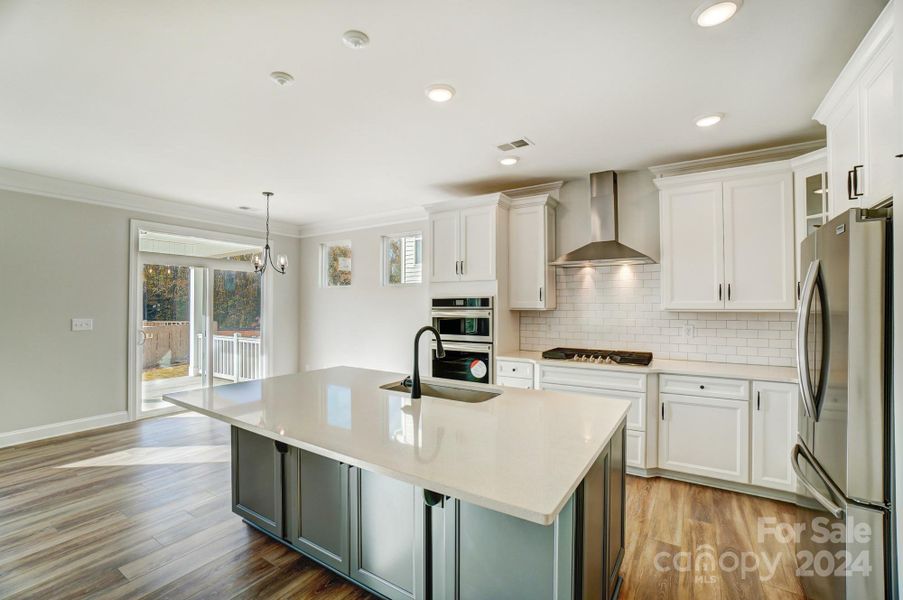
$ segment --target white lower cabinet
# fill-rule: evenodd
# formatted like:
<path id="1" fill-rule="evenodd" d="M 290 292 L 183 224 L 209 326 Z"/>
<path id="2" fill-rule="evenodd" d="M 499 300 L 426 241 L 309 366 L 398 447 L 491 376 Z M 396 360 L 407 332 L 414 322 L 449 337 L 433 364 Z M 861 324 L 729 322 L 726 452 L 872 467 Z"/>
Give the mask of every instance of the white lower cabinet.
<path id="1" fill-rule="evenodd" d="M 646 455 L 645 451 L 646 439 L 646 433 L 641 431 L 627 430 L 626 435 L 625 461 L 628 467 L 646 468 Z"/>
<path id="2" fill-rule="evenodd" d="M 790 455 L 797 432 L 798 388 L 795 384 L 764 382 L 754 382 L 752 400 L 752 430 L 751 457 L 752 469 L 751 484 L 793 492 L 796 486 L 795 475 L 790 464 Z"/>
<path id="3" fill-rule="evenodd" d="M 749 408 L 747 400 L 734 400 L 662 393 L 660 397 L 659 447 L 659 468 L 742 483 L 749 483 Z"/>

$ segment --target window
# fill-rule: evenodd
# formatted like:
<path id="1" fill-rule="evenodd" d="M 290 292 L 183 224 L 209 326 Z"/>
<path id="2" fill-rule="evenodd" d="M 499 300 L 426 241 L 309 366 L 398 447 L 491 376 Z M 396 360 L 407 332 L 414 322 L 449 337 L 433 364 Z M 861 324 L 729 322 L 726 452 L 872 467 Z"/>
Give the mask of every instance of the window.
<path id="1" fill-rule="evenodd" d="M 350 241 L 340 241 L 321 244 L 321 267 L 322 276 L 321 286 L 326 287 L 335 287 L 350 286 L 352 281 L 352 246 Z"/>
<path id="2" fill-rule="evenodd" d="M 383 285 L 391 285 L 420 284 L 422 280 L 422 232 L 383 236 Z"/>

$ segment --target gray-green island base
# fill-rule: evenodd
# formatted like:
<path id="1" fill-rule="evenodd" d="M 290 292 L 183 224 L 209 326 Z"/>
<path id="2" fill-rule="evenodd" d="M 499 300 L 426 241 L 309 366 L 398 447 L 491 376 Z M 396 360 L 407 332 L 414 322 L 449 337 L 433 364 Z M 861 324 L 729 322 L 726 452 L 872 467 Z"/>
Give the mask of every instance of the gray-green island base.
<path id="1" fill-rule="evenodd" d="M 366 589 L 391 600 L 609 600 L 617 597 L 621 581 L 618 573 L 625 548 L 625 430 L 622 424 L 552 524 L 545 526 L 497 512 L 303 450 L 234 426 L 232 430 L 232 510 L 248 523 Z"/>

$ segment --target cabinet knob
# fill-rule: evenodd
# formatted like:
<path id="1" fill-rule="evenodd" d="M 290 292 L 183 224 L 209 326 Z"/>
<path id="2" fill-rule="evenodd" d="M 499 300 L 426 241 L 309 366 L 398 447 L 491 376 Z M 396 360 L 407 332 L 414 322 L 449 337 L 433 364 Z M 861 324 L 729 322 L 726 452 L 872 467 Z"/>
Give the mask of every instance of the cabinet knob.
<path id="1" fill-rule="evenodd" d="M 698 386 L 701 388 L 699 389 L 705 389 L 705 386 L 703 385 Z"/>

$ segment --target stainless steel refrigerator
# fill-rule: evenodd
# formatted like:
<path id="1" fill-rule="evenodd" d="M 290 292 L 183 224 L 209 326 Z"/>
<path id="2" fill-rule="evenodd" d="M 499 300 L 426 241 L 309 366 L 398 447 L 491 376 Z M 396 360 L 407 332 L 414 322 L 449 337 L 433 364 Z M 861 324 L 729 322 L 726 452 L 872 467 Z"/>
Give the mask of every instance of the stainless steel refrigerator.
<path id="1" fill-rule="evenodd" d="M 797 324 L 797 351 L 800 391 L 798 439 L 790 458 L 798 479 L 797 512 L 797 562 L 806 597 L 819 600 L 896 598 L 893 494 L 892 364 L 891 359 L 892 312 L 891 209 L 877 209 L 853 209 L 834 218 L 806 238 L 801 245 L 801 268 L 804 275 Z"/>

